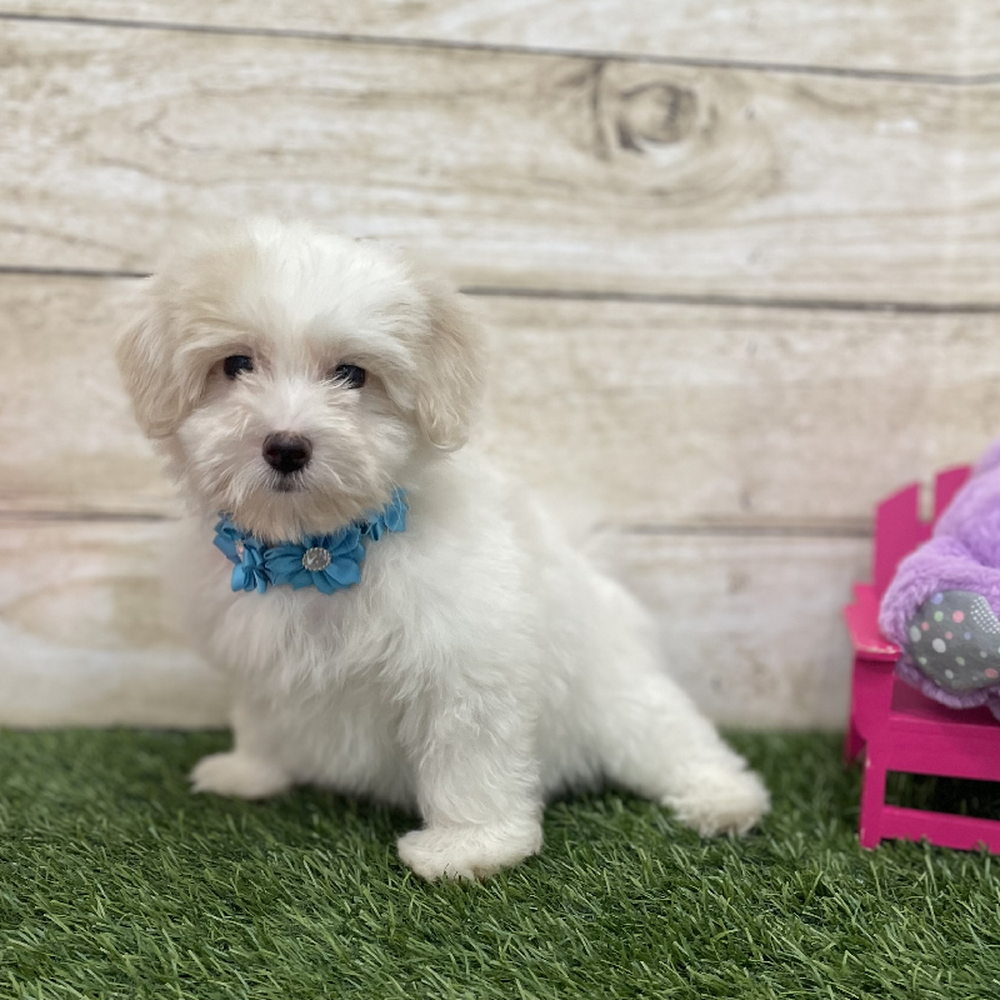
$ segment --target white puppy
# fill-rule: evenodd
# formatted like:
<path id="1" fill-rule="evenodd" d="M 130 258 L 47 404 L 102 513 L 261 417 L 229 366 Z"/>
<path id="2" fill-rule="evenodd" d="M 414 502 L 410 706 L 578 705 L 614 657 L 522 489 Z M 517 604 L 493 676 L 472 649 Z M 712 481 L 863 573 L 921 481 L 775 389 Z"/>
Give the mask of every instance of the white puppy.
<path id="1" fill-rule="evenodd" d="M 704 834 L 746 832 L 768 808 L 767 791 L 663 670 L 652 623 L 629 594 L 577 555 L 529 495 L 464 446 L 484 382 L 484 343 L 457 298 L 392 251 L 299 225 L 255 221 L 203 238 L 171 257 L 145 287 L 139 312 L 122 337 L 118 357 L 141 427 L 162 446 L 193 515 L 183 523 L 170 580 L 187 632 L 207 658 L 232 678 L 235 749 L 204 758 L 192 772 L 195 789 L 248 798 L 268 797 L 303 782 L 419 810 L 424 826 L 399 839 L 401 860 L 422 876 L 485 877 L 540 850 L 544 799 L 561 790 L 612 781 L 673 809 L 680 820 Z"/>

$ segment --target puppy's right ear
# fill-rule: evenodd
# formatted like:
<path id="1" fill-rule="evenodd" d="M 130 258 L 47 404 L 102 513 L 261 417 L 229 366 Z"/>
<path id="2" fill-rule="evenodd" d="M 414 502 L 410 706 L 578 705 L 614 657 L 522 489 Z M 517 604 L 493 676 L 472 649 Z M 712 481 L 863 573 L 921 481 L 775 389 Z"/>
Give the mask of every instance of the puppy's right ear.
<path id="1" fill-rule="evenodd" d="M 151 438 L 169 437 L 176 429 L 187 410 L 183 392 L 174 366 L 174 346 L 169 315 L 155 293 L 154 278 L 147 278 L 143 295 L 136 302 L 133 315 L 120 334 L 115 353 L 125 387 L 131 399 L 137 420 L 144 433 Z"/>

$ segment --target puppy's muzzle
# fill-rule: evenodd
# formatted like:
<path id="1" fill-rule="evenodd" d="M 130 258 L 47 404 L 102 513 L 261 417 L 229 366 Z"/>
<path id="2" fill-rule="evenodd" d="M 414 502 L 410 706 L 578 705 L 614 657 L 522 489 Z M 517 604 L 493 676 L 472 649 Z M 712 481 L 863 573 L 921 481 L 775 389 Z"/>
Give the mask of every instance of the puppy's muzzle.
<path id="1" fill-rule="evenodd" d="M 263 456 L 270 466 L 281 474 L 286 475 L 299 471 L 309 463 L 312 452 L 311 440 L 303 436 L 284 432 L 275 432 L 267 436 L 263 442 L 262 451 Z"/>

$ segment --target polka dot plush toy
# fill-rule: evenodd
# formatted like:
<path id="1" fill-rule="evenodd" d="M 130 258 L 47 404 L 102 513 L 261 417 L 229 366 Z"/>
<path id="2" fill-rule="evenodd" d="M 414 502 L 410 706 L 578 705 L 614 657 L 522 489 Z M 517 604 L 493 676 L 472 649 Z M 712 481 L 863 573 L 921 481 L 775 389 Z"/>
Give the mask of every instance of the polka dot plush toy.
<path id="1" fill-rule="evenodd" d="M 879 623 L 883 634 L 903 650 L 896 672 L 928 696 L 950 707 L 962 708 L 986 705 L 1000 719 L 1000 442 L 996 443 L 980 462 L 935 526 L 933 537 L 901 562 L 882 600 Z"/>

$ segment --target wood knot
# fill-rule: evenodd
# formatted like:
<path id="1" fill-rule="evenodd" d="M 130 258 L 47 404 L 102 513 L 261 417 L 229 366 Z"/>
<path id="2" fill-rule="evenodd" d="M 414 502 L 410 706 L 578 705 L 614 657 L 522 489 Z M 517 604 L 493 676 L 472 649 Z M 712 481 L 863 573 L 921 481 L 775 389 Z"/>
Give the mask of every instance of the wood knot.
<path id="1" fill-rule="evenodd" d="M 616 123 L 618 139 L 622 148 L 640 152 L 648 145 L 667 145 L 682 142 L 695 128 L 698 109 L 697 95 L 687 88 L 665 83 L 650 83 L 621 93 Z"/>

